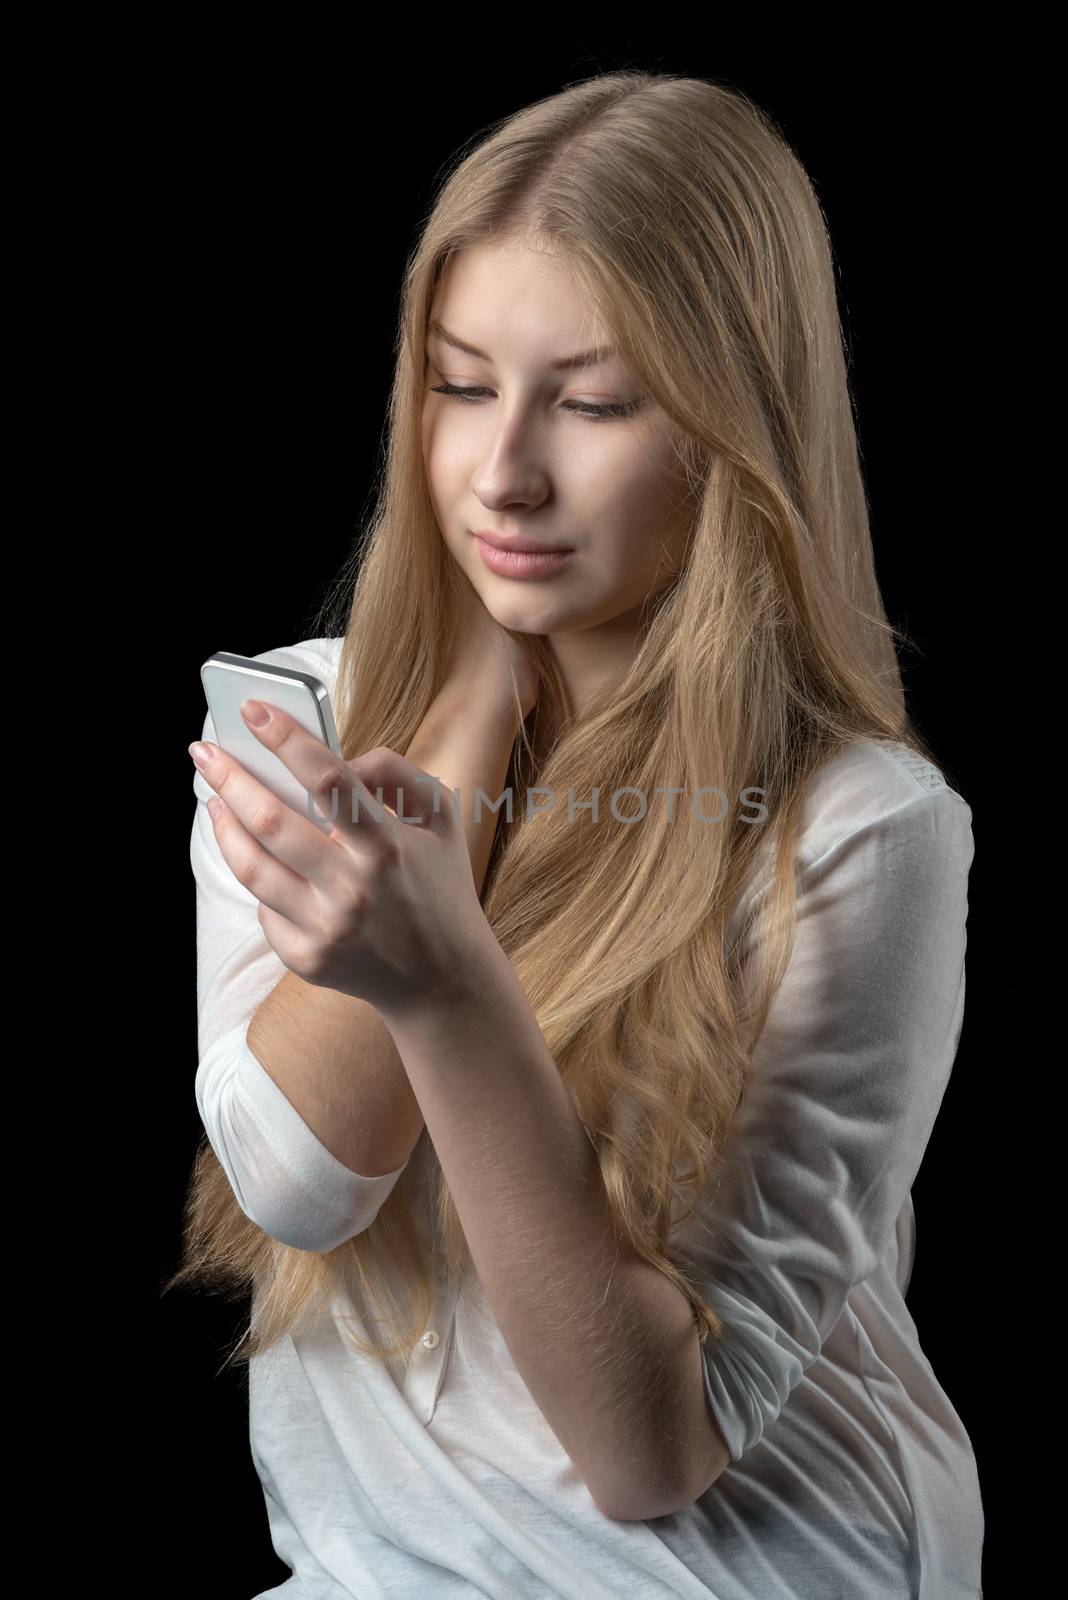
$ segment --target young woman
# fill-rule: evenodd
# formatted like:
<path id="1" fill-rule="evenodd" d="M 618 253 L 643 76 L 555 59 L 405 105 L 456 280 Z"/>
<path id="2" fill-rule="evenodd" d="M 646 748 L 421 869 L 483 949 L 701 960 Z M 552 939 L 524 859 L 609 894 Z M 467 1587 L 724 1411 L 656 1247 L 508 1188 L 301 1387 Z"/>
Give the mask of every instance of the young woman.
<path id="1" fill-rule="evenodd" d="M 926 1359 L 904 1300 L 915 1244 L 910 1192 L 953 1064 L 962 1018 L 971 812 L 912 728 L 874 569 L 826 227 L 807 175 L 768 117 L 735 91 L 701 80 L 625 71 L 584 82 L 505 121 L 449 175 L 407 268 L 382 500 L 317 636 L 258 658 L 312 670 L 328 684 L 346 759 L 341 763 L 279 711 L 249 721 L 333 820 L 328 834 L 277 801 L 204 733 L 191 849 L 198 894 L 199 1106 L 205 1129 L 188 1202 L 183 1280 L 251 1288 L 253 1317 L 234 1359 L 250 1359 L 251 1443 L 289 1596 L 766 1600 L 978 1595 L 983 1513 L 970 1439 Z"/>

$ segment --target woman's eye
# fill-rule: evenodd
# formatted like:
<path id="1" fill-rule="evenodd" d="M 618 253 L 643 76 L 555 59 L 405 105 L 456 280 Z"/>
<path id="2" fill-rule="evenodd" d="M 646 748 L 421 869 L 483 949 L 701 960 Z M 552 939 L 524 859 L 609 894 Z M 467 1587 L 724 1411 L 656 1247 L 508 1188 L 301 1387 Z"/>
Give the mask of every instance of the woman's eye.
<path id="1" fill-rule="evenodd" d="M 642 401 L 624 402 L 599 405 L 574 401 L 564 402 L 565 409 L 591 420 L 627 417 L 637 410 Z M 477 396 L 492 392 L 482 387 L 459 387 L 445 382 L 440 385 L 432 387 L 431 392 L 457 399 L 462 403 L 478 404 Z"/>

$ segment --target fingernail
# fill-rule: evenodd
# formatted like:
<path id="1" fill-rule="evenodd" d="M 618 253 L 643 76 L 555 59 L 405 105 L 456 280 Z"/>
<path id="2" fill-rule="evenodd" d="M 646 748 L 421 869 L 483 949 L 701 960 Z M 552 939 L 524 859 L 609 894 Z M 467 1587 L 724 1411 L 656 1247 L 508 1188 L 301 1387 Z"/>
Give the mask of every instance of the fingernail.
<path id="1" fill-rule="evenodd" d="M 213 753 L 212 746 L 199 742 L 194 742 L 188 746 L 188 750 L 194 762 L 198 768 L 205 768 L 212 759 Z"/>
<path id="2" fill-rule="evenodd" d="M 265 725 L 269 719 L 269 711 L 264 704 L 256 700 L 247 700 L 241 704 L 242 714 L 249 723 L 257 727 Z"/>

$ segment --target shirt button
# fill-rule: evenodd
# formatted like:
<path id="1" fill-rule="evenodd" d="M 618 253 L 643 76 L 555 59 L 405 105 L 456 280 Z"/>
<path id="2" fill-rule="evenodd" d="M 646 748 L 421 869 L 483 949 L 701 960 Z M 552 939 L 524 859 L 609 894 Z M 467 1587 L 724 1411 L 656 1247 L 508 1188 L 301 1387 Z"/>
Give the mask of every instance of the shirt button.
<path id="1" fill-rule="evenodd" d="M 424 1346 L 429 1349 L 435 1348 L 439 1342 L 439 1335 L 437 1331 L 433 1330 L 428 1330 L 423 1336 L 421 1341 Z"/>

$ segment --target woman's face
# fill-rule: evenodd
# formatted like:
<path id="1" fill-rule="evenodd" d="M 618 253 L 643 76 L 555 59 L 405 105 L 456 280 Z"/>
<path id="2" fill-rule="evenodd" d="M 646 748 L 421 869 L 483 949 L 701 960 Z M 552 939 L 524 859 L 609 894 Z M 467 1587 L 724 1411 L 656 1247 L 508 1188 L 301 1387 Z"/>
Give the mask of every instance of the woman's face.
<path id="1" fill-rule="evenodd" d="M 636 627 L 640 604 L 667 584 L 680 566 L 692 522 L 693 503 L 671 450 L 669 418 L 645 395 L 617 356 L 572 370 L 557 365 L 564 357 L 609 343 L 603 329 L 593 322 L 557 258 L 514 245 L 471 248 L 453 257 L 431 307 L 422 441 L 430 494 L 445 542 L 496 621 L 514 631 L 545 635 Z M 521 578 L 492 571 L 480 554 L 479 531 L 572 551 L 565 561 L 533 578 Z M 478 391 L 466 400 L 433 391 L 445 384 Z M 449 342 L 434 324 L 481 353 L 472 355 Z M 624 408 L 623 415 L 592 416 L 583 412 L 596 407 Z"/>

